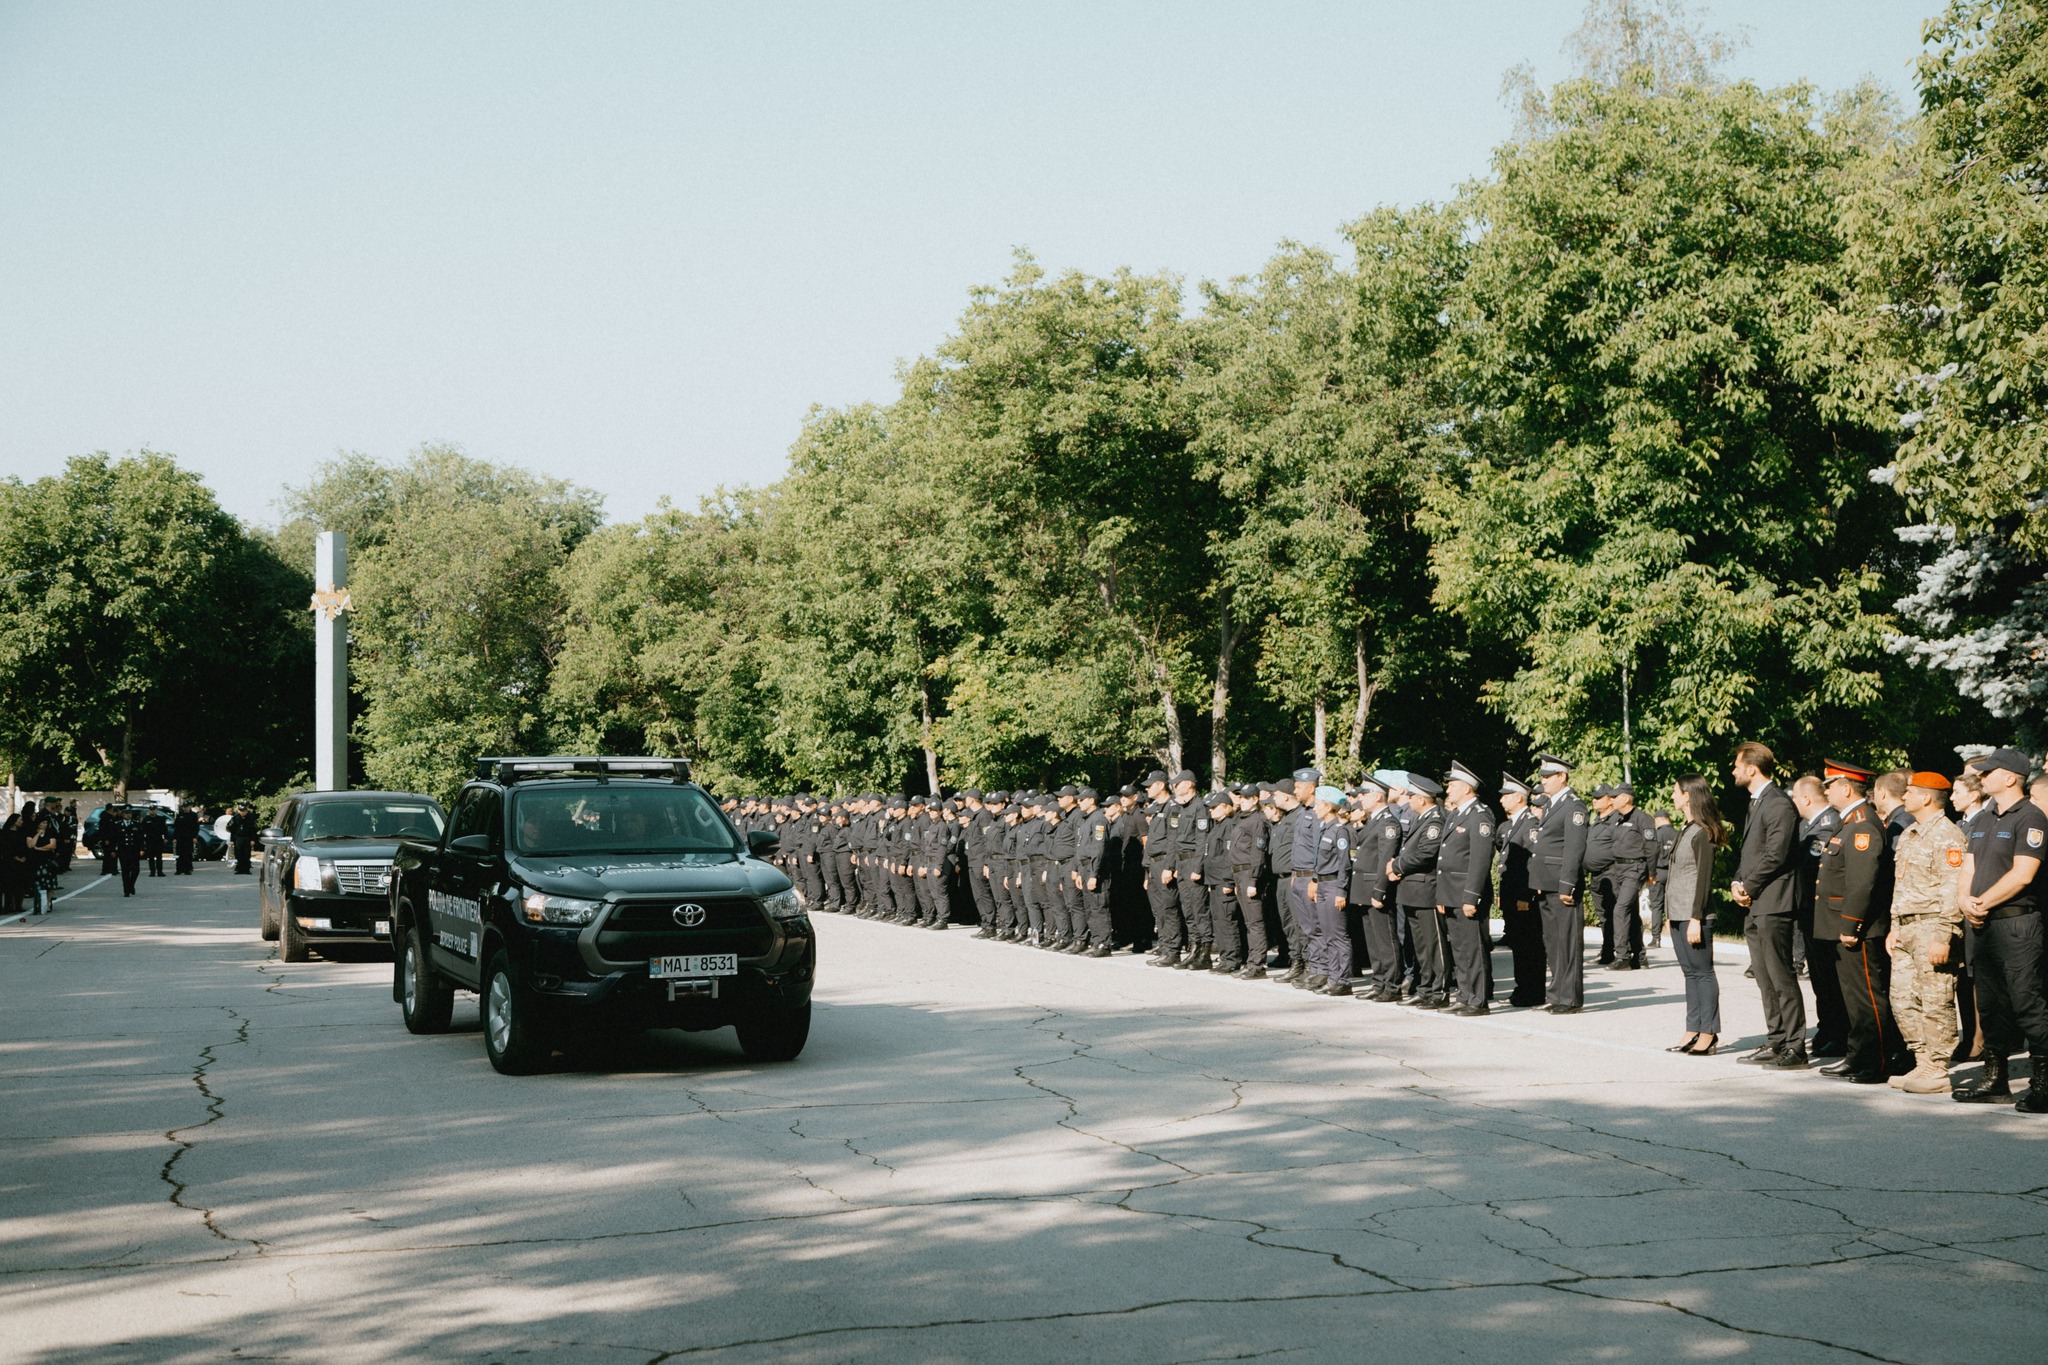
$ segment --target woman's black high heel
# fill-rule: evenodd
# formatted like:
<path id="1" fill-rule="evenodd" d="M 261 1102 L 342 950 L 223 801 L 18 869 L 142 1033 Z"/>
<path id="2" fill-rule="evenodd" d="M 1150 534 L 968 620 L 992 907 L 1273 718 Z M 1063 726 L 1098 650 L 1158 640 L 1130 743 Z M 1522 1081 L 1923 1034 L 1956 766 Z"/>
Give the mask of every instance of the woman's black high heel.
<path id="1" fill-rule="evenodd" d="M 1702 1035 L 1696 1034 L 1691 1034 L 1679 1044 L 1667 1048 L 1666 1052 L 1679 1053 L 1689 1053 Z"/>
<path id="2" fill-rule="evenodd" d="M 1699 1035 L 1695 1040 L 1694 1046 L 1685 1049 L 1686 1055 L 1701 1056 L 1712 1056 L 1717 1052 L 1718 1035 Z"/>

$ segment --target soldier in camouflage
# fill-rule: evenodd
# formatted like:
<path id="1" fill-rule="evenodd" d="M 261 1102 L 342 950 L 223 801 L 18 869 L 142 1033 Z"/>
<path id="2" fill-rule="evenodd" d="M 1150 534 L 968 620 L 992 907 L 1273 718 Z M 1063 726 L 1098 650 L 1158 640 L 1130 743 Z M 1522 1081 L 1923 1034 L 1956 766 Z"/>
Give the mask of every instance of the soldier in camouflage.
<path id="1" fill-rule="evenodd" d="M 1915 1057 L 1915 1067 L 1908 1075 L 1891 1077 L 1892 1086 L 1916 1094 L 1949 1094 L 1949 1062 L 1957 1048 L 1956 975 L 1964 923 L 1957 895 L 1958 880 L 1968 841 L 1945 812 L 1950 780 L 1938 773 L 1915 772 L 1901 800 L 1913 820 L 1900 831 L 1894 851 L 1895 879 L 1892 912 L 1893 927 L 1886 940 L 1892 968 L 1890 996 L 1896 1025 Z"/>

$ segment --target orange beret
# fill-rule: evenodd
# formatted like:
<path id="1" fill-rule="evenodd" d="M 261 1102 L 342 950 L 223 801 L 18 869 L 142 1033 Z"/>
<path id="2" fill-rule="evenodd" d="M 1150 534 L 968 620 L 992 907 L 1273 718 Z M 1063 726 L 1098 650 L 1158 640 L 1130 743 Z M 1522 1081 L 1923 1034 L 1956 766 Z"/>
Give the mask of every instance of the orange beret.
<path id="1" fill-rule="evenodd" d="M 1910 778 L 1910 785 L 1937 791 L 1947 791 L 1951 789 L 1952 784 L 1949 778 L 1940 773 L 1929 771 L 1915 771 Z"/>

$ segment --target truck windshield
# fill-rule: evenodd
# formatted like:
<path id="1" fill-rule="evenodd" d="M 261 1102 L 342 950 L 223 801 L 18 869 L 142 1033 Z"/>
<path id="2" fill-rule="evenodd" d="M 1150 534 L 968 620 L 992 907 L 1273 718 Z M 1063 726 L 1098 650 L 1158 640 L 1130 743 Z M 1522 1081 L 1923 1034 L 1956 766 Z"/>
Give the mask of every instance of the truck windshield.
<path id="1" fill-rule="evenodd" d="M 527 855 L 572 857 L 593 854 L 736 854 L 738 845 L 728 825 L 711 801 L 695 788 L 668 786 L 605 786 L 600 787 L 536 788 L 515 793 L 514 832 L 516 851 Z"/>
<path id="2" fill-rule="evenodd" d="M 392 839 L 403 837 L 438 839 L 444 827 L 441 812 L 435 804 L 422 800 L 368 800 L 356 801 L 341 800 L 310 802 L 305 808 L 296 835 L 298 841 Z"/>

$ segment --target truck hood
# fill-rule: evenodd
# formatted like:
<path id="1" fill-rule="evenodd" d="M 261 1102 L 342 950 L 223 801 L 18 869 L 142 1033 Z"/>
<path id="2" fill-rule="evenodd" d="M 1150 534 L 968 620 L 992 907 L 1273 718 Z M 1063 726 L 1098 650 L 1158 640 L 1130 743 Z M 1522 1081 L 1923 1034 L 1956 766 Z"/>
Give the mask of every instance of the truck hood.
<path id="1" fill-rule="evenodd" d="M 752 895 L 765 896 L 789 889 L 789 880 L 770 865 L 751 858 L 665 855 L 622 855 L 599 862 L 581 858 L 512 857 L 507 869 L 524 884 L 550 894 L 594 900 L 610 897 Z"/>

